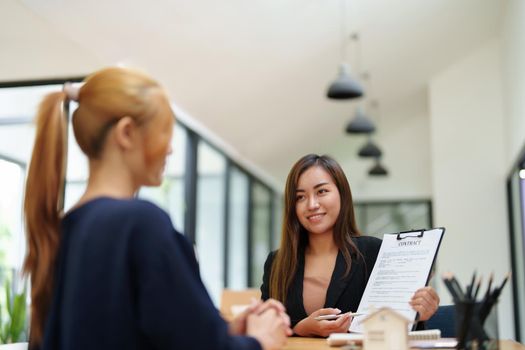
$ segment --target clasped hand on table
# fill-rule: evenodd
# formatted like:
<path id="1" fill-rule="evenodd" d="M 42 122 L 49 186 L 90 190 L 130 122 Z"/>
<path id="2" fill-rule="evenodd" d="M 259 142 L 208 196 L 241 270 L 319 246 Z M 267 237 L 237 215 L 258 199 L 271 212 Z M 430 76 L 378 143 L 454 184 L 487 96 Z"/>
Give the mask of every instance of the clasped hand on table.
<path id="1" fill-rule="evenodd" d="M 287 337 L 293 333 L 290 327 L 290 319 L 285 310 L 284 306 L 279 302 L 273 299 L 270 299 L 264 302 L 260 300 L 254 300 L 250 306 L 230 322 L 229 327 L 230 334 L 235 335 L 247 335 L 253 337 L 258 340 L 264 350 L 268 350 L 279 349 L 285 345 Z"/>

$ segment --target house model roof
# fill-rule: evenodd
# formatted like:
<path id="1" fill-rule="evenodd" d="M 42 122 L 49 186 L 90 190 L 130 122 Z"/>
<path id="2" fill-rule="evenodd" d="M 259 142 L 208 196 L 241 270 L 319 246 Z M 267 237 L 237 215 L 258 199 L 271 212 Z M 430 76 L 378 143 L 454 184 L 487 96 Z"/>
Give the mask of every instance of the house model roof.
<path id="1" fill-rule="evenodd" d="M 391 308 L 387 307 L 382 307 L 377 310 L 369 315 L 361 321 L 362 324 L 366 324 L 369 320 L 374 319 L 382 315 L 390 314 L 391 315 L 406 323 L 407 324 L 411 323 L 412 321 L 397 312 Z"/>

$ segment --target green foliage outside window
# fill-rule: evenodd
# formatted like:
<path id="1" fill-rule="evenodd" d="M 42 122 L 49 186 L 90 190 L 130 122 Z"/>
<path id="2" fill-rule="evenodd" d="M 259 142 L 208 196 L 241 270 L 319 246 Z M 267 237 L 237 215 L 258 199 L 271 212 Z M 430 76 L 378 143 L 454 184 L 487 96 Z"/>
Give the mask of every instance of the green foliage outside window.
<path id="1" fill-rule="evenodd" d="M 2 306 L 6 304 L 6 297 L 4 291 L 7 280 L 9 276 L 9 270 L 7 264 L 7 254 L 6 250 L 9 244 L 10 232 L 7 226 L 2 219 L 2 213 L 0 210 L 0 287 L 0 332 L 4 333 L 3 332 L 3 324 L 2 320 L 8 318 L 7 309 Z M 1 336 L 0 338 L 0 343 L 4 343 Z"/>
<path id="2" fill-rule="evenodd" d="M 26 340 L 26 328 L 27 310 L 26 297 L 27 295 L 25 286 L 22 293 L 18 294 L 12 294 L 11 283 L 7 280 L 5 283 L 5 294 L 6 300 L 4 305 L 0 305 L 0 344 L 13 343 Z M 7 317 L 2 316 L 4 307 L 7 312 Z"/>
<path id="3" fill-rule="evenodd" d="M 22 294 L 13 293 L 13 289 L 10 281 L 11 271 L 7 265 L 6 256 L 6 251 L 1 247 L 7 247 L 11 234 L 7 226 L 3 224 L 0 217 L 0 285 L 4 287 L 0 291 L 0 344 L 12 343 L 16 342 L 23 341 L 27 338 L 26 325 L 27 314 L 26 291 L 25 286 Z"/>

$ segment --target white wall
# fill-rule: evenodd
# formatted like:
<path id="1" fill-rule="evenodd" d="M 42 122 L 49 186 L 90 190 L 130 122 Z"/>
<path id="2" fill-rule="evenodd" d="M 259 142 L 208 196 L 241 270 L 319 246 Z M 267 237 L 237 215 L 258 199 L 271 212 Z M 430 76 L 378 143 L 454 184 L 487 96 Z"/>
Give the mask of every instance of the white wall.
<path id="1" fill-rule="evenodd" d="M 0 54 L 0 76 L 2 81 L 20 80 L 24 79 L 31 80 L 42 78 L 55 78 L 59 76 L 69 77 L 83 75 L 101 66 L 101 60 L 92 53 L 70 40 L 67 33 L 61 33 L 50 24 L 29 10 L 21 1 L 11 0 L 2 0 L 0 4 L 1 13 L 10 14 L 2 16 L 0 23 L 0 39 L 2 46 L 2 54 Z M 89 47 L 90 43 L 85 43 Z"/>
<path id="2" fill-rule="evenodd" d="M 368 175 L 368 171 L 374 164 L 374 160 L 356 158 L 355 153 L 365 142 L 366 136 L 348 136 L 349 141 L 348 146 L 341 146 L 340 152 L 332 155 L 341 163 L 350 183 L 354 199 L 361 201 L 372 200 L 428 199 L 432 196 L 430 164 L 429 121 L 426 89 L 421 89 L 409 98 L 388 107 L 388 114 L 383 112 L 380 117 L 374 114 L 379 135 L 374 135 L 374 140 L 385 153 L 381 163 L 389 170 L 389 177 L 372 177 Z"/>
<path id="3" fill-rule="evenodd" d="M 429 122 L 426 90 L 422 89 L 410 102 L 402 101 L 396 106 L 389 107 L 389 115 L 382 115 L 378 125 L 378 144 L 384 151 L 382 163 L 388 170 L 390 174 L 386 177 L 372 177 L 368 175 L 368 169 L 373 165 L 373 161 L 353 158 L 353 163 L 365 168 L 355 172 L 355 166 L 342 164 L 352 187 L 352 192 L 356 200 L 388 200 L 411 199 L 426 199 L 432 197 L 432 192 L 430 166 Z"/>
<path id="4" fill-rule="evenodd" d="M 439 276 L 445 271 L 453 271 L 466 285 L 475 269 L 487 278 L 491 271 L 495 273 L 496 281 L 500 281 L 510 269 L 505 179 L 506 175 L 506 165 L 505 121 L 503 107 L 500 43 L 498 39 L 493 39 L 431 80 L 429 91 L 434 217 L 436 226 L 445 226 L 447 230 L 440 253 L 438 265 Z M 512 338 L 514 334 L 510 287 L 506 287 L 502 295 L 498 312 L 501 338 Z M 450 302 L 448 293 L 440 282 L 438 289 L 443 303 Z"/>
<path id="5" fill-rule="evenodd" d="M 507 158 L 509 165 L 516 160 L 520 151 L 524 147 L 525 141 L 525 1 L 519 0 L 507 0 L 504 12 L 504 18 L 502 22 L 502 73 L 504 110 L 507 117 L 507 127 L 506 134 L 509 144 L 509 150 Z"/>

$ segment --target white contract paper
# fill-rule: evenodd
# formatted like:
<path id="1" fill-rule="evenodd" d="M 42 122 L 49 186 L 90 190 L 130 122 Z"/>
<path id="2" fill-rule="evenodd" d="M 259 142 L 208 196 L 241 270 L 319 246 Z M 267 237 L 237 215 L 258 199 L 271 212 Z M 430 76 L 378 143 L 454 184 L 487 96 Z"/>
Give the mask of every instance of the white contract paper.
<path id="1" fill-rule="evenodd" d="M 416 312 L 411 307 L 409 302 L 415 291 L 427 284 L 434 259 L 439 248 L 444 228 L 438 228 L 425 231 L 414 231 L 395 234 L 385 234 L 375 263 L 358 308 L 357 313 L 365 314 L 354 318 L 349 328 L 350 332 L 363 332 L 361 322 L 375 309 L 389 307 L 413 322 L 416 317 Z"/>

